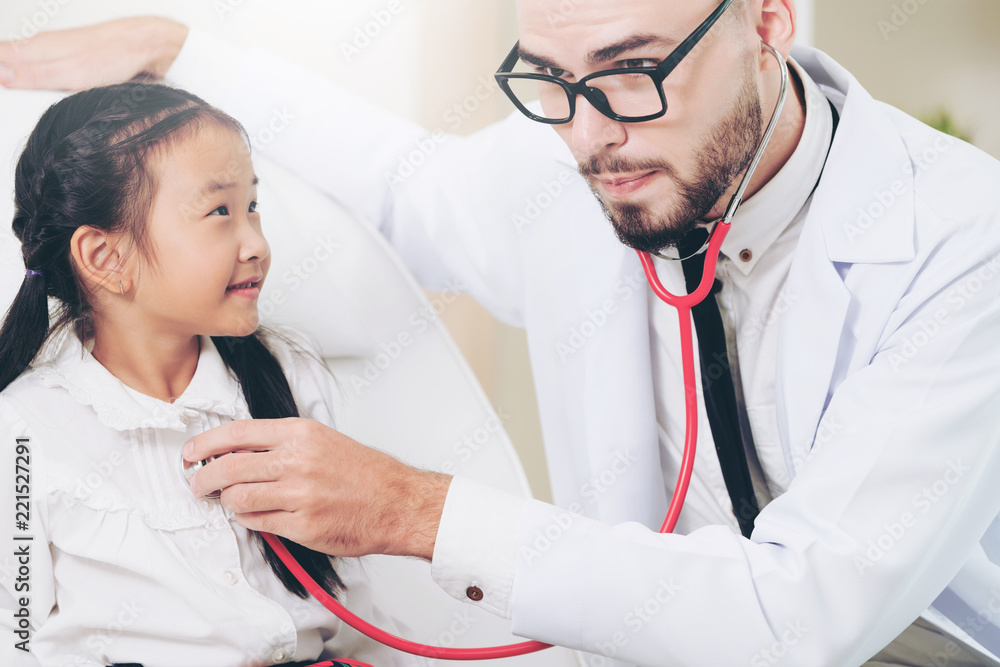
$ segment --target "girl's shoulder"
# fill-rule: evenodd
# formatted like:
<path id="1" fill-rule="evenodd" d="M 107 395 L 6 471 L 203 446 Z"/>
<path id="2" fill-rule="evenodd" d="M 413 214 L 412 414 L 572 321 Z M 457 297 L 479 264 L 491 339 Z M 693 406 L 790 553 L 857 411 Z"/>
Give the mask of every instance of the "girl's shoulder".
<path id="1" fill-rule="evenodd" d="M 52 377 L 57 371 L 54 362 L 48 361 L 29 368 L 17 378 L 0 393 L 0 421 L 10 421 L 15 415 L 28 422 L 51 421 L 54 416 L 66 413 L 68 407 L 75 405 L 77 401 L 66 388 L 52 381 Z"/>

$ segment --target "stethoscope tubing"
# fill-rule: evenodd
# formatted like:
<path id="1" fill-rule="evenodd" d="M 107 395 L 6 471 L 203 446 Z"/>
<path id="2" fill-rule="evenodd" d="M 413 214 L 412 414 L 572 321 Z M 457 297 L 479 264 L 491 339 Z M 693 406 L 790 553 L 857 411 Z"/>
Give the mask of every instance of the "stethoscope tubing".
<path id="1" fill-rule="evenodd" d="M 651 288 L 660 299 L 678 309 L 685 397 L 686 431 L 681 468 L 673 496 L 660 532 L 669 533 L 675 528 L 692 477 L 697 443 L 697 390 L 691 317 L 691 309 L 707 297 L 714 283 L 716 267 L 722 244 L 730 228 L 730 222 L 741 202 L 744 193 L 775 128 L 787 93 L 788 75 L 786 62 L 776 49 L 763 42 L 763 46 L 778 60 L 781 77 L 781 87 L 778 101 L 757 150 L 723 216 L 716 224 L 709 238 L 701 283 L 694 292 L 684 295 L 674 295 L 664 288 L 659 279 L 650 253 L 637 251 Z M 452 660 L 483 660 L 518 656 L 549 648 L 553 646 L 536 640 L 502 646 L 477 648 L 458 648 L 429 646 L 395 636 L 367 622 L 351 612 L 326 591 L 306 572 L 274 534 L 262 532 L 263 538 L 295 576 L 314 597 L 348 626 L 389 647 L 423 657 Z"/>

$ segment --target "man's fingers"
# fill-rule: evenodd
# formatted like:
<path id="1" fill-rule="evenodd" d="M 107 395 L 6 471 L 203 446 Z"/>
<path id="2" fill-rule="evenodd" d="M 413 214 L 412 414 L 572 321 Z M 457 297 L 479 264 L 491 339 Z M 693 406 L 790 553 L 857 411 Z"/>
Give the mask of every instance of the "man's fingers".
<path id="1" fill-rule="evenodd" d="M 230 453 L 212 461 L 196 472 L 190 480 L 192 491 L 199 496 L 221 490 L 225 490 L 234 485 L 278 481 L 284 468 L 282 463 L 274 453 L 266 451 L 260 452 L 249 452 L 244 450 Z"/>
<path id="2" fill-rule="evenodd" d="M 4 66 L 13 70 L 14 76 L 5 81 L 0 73 L 0 83 L 10 88 L 77 90 L 131 80 L 140 72 L 149 71 L 162 78 L 187 39 L 187 27 L 172 20 L 159 17 L 128 17 L 90 26 L 62 30 L 42 32 L 29 38 L 0 42 L 0 71 Z"/>
<path id="3" fill-rule="evenodd" d="M 220 500 L 224 508 L 236 514 L 261 513 L 281 511 L 287 513 L 294 505 L 293 495 L 288 486 L 278 482 L 263 482 L 238 484 L 223 490 Z"/>
<path id="4" fill-rule="evenodd" d="M 284 510 L 238 513 L 234 515 L 235 520 L 241 525 L 250 530 L 255 530 L 259 532 L 267 532 L 277 534 L 282 534 L 287 537 L 289 530 L 289 520 L 292 513 Z"/>
<path id="5" fill-rule="evenodd" d="M 81 29 L 70 29 L 41 32 L 29 38 L 0 42 L 0 62 L 15 64 L 42 62 L 79 56 L 86 51 L 87 43 L 82 39 L 84 35 Z M 94 44 L 90 44 L 90 49 L 94 48 Z"/>
<path id="6" fill-rule="evenodd" d="M 7 68 L 9 75 L 0 77 L 0 83 L 9 88 L 32 90 L 76 90 L 85 87 L 79 72 L 79 66 L 67 61 L 61 61 L 17 64 L 10 66 L 0 65 L 0 69 Z"/>
<path id="7" fill-rule="evenodd" d="M 192 438 L 184 447 L 184 457 L 187 461 L 194 462 L 238 450 L 271 450 L 292 437 L 291 432 L 294 428 L 295 419 L 269 420 L 237 420 L 209 430 Z"/>

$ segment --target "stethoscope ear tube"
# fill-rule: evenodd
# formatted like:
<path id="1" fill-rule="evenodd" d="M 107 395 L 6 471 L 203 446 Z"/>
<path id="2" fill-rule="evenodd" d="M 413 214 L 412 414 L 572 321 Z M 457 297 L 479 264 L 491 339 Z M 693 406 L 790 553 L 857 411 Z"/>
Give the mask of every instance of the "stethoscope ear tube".
<path id="1" fill-rule="evenodd" d="M 727 223 L 731 221 L 742 200 L 743 195 L 756 168 L 762 157 L 779 120 L 787 94 L 789 76 L 786 62 L 783 56 L 773 47 L 765 42 L 761 41 L 761 45 L 777 60 L 781 77 L 779 95 L 777 103 L 762 137 L 757 150 L 746 171 L 736 192 L 730 201 L 722 220 Z"/>
<path id="2" fill-rule="evenodd" d="M 770 45 L 762 41 L 761 45 L 777 59 L 781 76 L 781 84 L 777 103 L 759 144 L 757 150 L 723 216 L 715 225 L 708 240 L 702 278 L 698 288 L 692 293 L 685 295 L 674 295 L 663 286 L 657 274 L 652 258 L 649 253 L 637 251 L 650 287 L 661 300 L 677 309 L 679 322 L 682 360 L 682 369 L 685 392 L 686 433 L 681 467 L 673 496 L 660 532 L 666 533 L 673 531 L 684 501 L 693 472 L 697 441 L 697 390 L 691 320 L 691 309 L 707 297 L 714 282 L 715 272 L 722 244 L 730 228 L 730 222 L 741 202 L 743 195 L 776 127 L 787 94 L 788 82 L 787 65 L 782 55 Z"/>

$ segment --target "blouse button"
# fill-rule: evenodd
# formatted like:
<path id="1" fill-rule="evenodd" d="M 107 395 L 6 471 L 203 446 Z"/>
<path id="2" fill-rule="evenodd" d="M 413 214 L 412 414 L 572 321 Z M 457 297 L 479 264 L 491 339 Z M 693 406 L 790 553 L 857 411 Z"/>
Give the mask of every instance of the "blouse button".
<path id="1" fill-rule="evenodd" d="M 230 585 L 234 585 L 238 582 L 238 578 L 236 574 L 231 570 L 226 570 L 223 575 L 224 582 Z"/>
<path id="2" fill-rule="evenodd" d="M 466 594 L 469 599 L 477 602 L 482 600 L 484 596 L 483 590 L 477 586 L 471 586 L 466 589 Z"/>
<path id="3" fill-rule="evenodd" d="M 273 652 L 271 656 L 271 660 L 277 663 L 285 661 L 289 656 L 287 652 L 283 648 L 278 648 Z"/>

